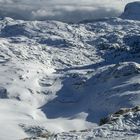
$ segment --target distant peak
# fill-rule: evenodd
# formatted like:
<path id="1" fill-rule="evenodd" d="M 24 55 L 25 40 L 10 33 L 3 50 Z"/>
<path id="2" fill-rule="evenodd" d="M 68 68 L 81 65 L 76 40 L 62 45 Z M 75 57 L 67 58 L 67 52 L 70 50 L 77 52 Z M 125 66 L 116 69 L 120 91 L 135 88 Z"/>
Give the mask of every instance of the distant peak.
<path id="1" fill-rule="evenodd" d="M 137 2 L 132 2 L 127 4 L 125 8 L 124 12 L 121 16 L 121 18 L 126 19 L 139 20 L 140 20 L 140 1 L 135 1 Z"/>

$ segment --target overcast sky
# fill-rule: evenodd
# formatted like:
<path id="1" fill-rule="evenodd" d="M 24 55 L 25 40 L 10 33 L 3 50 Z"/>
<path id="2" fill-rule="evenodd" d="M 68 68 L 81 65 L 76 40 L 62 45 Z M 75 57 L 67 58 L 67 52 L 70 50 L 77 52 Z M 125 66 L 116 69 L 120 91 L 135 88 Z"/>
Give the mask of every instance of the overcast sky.
<path id="1" fill-rule="evenodd" d="M 116 16 L 120 15 L 123 11 L 125 4 L 134 0 L 0 0 L 0 16 L 3 17 L 8 16 L 6 17 L 11 17 L 16 19 L 35 20 L 44 20 L 48 19 L 64 21 L 69 22 L 77 22 L 82 20 L 91 19 L 98 19 L 104 17 L 109 17 Z"/>

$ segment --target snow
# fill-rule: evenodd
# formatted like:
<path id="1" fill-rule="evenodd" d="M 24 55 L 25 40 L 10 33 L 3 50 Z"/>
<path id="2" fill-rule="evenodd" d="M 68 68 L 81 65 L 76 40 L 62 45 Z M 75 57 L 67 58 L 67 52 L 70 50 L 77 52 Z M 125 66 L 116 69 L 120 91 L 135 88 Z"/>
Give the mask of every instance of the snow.
<path id="1" fill-rule="evenodd" d="M 123 114 L 124 113 L 117 114 L 117 111 L 112 118 L 112 121 L 107 123 L 104 125 L 99 127 L 95 127 L 94 129 L 83 130 L 79 132 L 72 132 L 66 133 L 66 132 L 58 134 L 57 133 L 57 138 L 58 140 L 65 139 L 71 140 L 82 139 L 82 140 L 87 139 L 95 139 L 100 140 L 104 139 L 113 140 L 111 139 L 116 140 L 122 139 L 126 140 L 139 139 L 140 135 L 139 128 L 140 123 L 139 122 L 140 112 L 138 111 L 133 111 L 130 109 L 129 111 Z M 128 135 L 129 133 L 129 137 Z M 115 117 L 116 116 L 118 117 Z"/>
<path id="2" fill-rule="evenodd" d="M 113 18 L 100 21 L 75 24 L 69 24 L 56 21 L 30 21 L 14 20 L 10 18 L 6 18 L 0 21 L 0 115 L 0 140 L 6 140 L 8 139 L 13 140 L 36 137 L 43 139 L 40 135 L 48 135 L 53 139 L 74 139 L 100 139 L 137 139 L 140 137 L 139 112 L 129 112 L 128 117 L 120 116 L 116 123 L 99 126 L 100 120 L 117 111 L 121 108 L 131 108 L 140 105 L 140 59 L 139 54 L 140 34 L 140 21 L 122 19 L 120 18 Z"/>

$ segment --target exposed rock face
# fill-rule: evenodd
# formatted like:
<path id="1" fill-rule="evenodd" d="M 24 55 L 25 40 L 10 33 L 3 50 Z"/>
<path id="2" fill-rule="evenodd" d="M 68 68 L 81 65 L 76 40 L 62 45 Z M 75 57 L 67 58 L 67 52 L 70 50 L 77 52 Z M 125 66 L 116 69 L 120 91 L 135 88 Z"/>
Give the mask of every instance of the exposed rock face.
<path id="1" fill-rule="evenodd" d="M 100 125 L 103 125 L 108 123 L 112 123 L 119 120 L 119 118 L 123 116 L 124 118 L 129 117 L 127 116 L 131 113 L 132 114 L 138 113 L 140 110 L 140 106 L 137 106 L 133 108 L 121 108 L 120 110 L 109 116 L 100 120 Z"/>
<path id="2" fill-rule="evenodd" d="M 125 8 L 124 12 L 121 16 L 121 18 L 126 19 L 139 20 L 140 20 L 140 2 L 138 1 L 136 2 L 128 3 Z"/>

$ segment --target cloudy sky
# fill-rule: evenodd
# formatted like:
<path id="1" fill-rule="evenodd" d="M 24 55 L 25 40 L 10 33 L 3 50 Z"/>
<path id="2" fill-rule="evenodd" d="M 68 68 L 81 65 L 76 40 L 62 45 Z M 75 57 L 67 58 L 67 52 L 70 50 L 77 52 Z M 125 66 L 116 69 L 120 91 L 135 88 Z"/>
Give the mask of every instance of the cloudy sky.
<path id="1" fill-rule="evenodd" d="M 123 10 L 126 3 L 133 1 L 134 0 L 0 0 L 0 17 L 6 17 L 4 16 L 11 17 L 16 19 L 33 20 L 44 20 L 48 19 L 57 20 L 68 22 L 77 22 L 82 20 L 91 19 L 98 19 L 104 17 L 109 17 L 116 16 L 120 15 Z"/>

